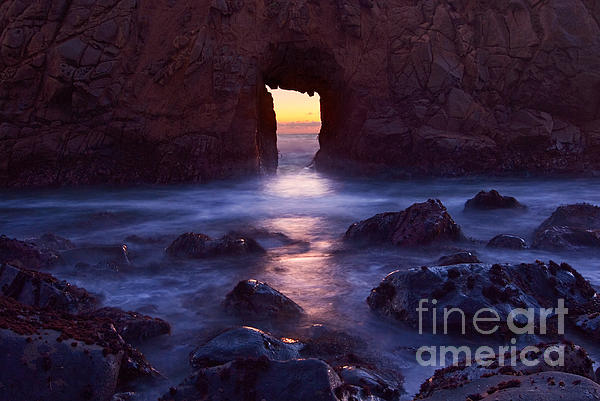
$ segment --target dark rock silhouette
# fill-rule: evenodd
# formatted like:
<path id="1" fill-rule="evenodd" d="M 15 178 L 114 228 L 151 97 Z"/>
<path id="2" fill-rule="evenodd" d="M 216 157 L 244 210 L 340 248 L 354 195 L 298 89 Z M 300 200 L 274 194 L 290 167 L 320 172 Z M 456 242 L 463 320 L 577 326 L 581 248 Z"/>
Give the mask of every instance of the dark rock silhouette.
<path id="1" fill-rule="evenodd" d="M 293 301 L 283 294 L 269 286 L 268 284 L 255 280 L 245 280 L 238 283 L 234 289 L 226 296 L 223 305 L 229 312 L 240 315 L 246 318 L 279 319 L 300 318 L 304 313 L 303 309 Z"/>
<path id="2" fill-rule="evenodd" d="M 0 235 L 0 263 L 8 263 L 22 267 L 33 269 L 47 268 L 55 264 L 60 260 L 60 256 L 53 250 L 42 248 L 31 242 L 27 242 L 9 238 L 4 235 Z"/>
<path id="3" fill-rule="evenodd" d="M 498 191 L 494 190 L 488 191 L 490 192 L 480 191 L 476 196 L 465 203 L 465 210 L 482 210 L 505 209 L 525 209 L 526 207 L 519 202 L 513 197 L 501 195 Z"/>
<path id="4" fill-rule="evenodd" d="M 480 263 L 480 261 L 476 255 L 471 252 L 467 251 L 463 251 L 455 254 L 447 255 L 440 257 L 436 263 L 436 265 L 441 266 L 446 266 L 467 263 Z"/>
<path id="5" fill-rule="evenodd" d="M 274 104 L 264 85 L 320 94 L 322 101 L 321 149 L 315 161 L 319 169 L 374 171 L 411 175 L 460 175 L 472 173 L 526 172 L 542 174 L 563 173 L 591 173 L 599 168 L 600 132 L 599 95 L 600 33 L 598 8 L 589 0 L 554 0 L 538 3 L 508 1 L 342 0 L 331 2 L 292 0 L 277 2 L 216 0 L 193 2 L 158 0 L 150 2 L 130 1 L 44 0 L 33 2 L 6 0 L 0 8 L 0 186 L 32 186 L 72 184 L 205 181 L 213 178 L 273 171 L 277 163 Z"/>
<path id="6" fill-rule="evenodd" d="M 390 244 L 402 247 L 411 247 L 429 245 L 435 242 L 457 241 L 463 238 L 460 228 L 454 221 L 441 201 L 431 199 L 426 202 L 414 204 L 402 212 L 391 212 L 379 214 L 368 219 L 352 224 L 348 229 L 345 235 L 345 240 L 368 244 Z"/>
<path id="7" fill-rule="evenodd" d="M 488 243 L 486 247 L 493 248 L 503 248 L 519 250 L 522 249 L 526 249 L 527 247 L 525 240 L 517 236 L 505 234 L 501 234 L 491 239 Z"/>
<path id="8" fill-rule="evenodd" d="M 198 259 L 219 256 L 238 256 L 250 254 L 261 254 L 266 251 L 253 239 L 249 237 L 245 237 L 231 233 L 224 236 L 218 239 L 213 239 L 206 235 L 193 233 L 186 233 L 178 237 L 166 250 L 167 255 L 178 258 Z"/>
<path id="9" fill-rule="evenodd" d="M 534 240 L 533 247 L 544 249 L 574 249 L 590 247 L 600 247 L 600 207 L 588 204 L 574 204 L 560 207 L 546 220 L 537 229 L 534 234 Z"/>

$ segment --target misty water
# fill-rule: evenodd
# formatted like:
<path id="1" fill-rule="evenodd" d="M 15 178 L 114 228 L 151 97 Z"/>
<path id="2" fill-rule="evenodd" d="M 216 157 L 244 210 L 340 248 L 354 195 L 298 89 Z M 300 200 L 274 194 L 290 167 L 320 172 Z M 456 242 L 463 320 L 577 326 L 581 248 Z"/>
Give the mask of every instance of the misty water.
<path id="1" fill-rule="evenodd" d="M 476 251 L 483 262 L 532 262 L 536 260 L 568 262 L 595 285 L 600 285 L 600 251 L 556 253 L 533 250 L 518 251 L 485 249 L 485 242 L 497 234 L 506 233 L 518 235 L 530 241 L 533 230 L 560 205 L 579 202 L 600 203 L 600 179 L 515 179 L 481 178 L 390 181 L 361 178 L 334 178 L 317 173 L 308 166 L 318 147 L 316 135 L 286 135 L 279 138 L 280 168 L 275 176 L 198 185 L 3 191 L 0 202 L 0 233 L 21 239 L 52 232 L 68 238 L 80 245 L 129 245 L 132 266 L 118 270 L 75 267 L 72 262 L 56 267 L 51 273 L 101 296 L 104 305 L 138 311 L 165 319 L 172 324 L 172 334 L 152 340 L 139 346 L 151 363 L 166 377 L 166 381 L 142 389 L 146 399 L 154 399 L 191 373 L 187 354 L 212 332 L 241 322 L 223 313 L 220 302 L 239 280 L 253 278 L 267 282 L 300 304 L 309 316 L 297 325 L 323 324 L 362 337 L 378 354 L 406 377 L 407 399 L 434 370 L 416 365 L 414 351 L 421 345 L 469 343 L 467 339 L 417 334 L 415 330 L 381 318 L 371 312 L 365 300 L 371 290 L 391 271 L 434 263 L 441 255 L 452 253 L 452 248 L 406 251 L 394 249 L 355 249 L 343 246 L 341 239 L 350 223 L 386 211 L 398 211 L 429 198 L 439 198 L 472 242 L 456 247 Z M 177 261 L 166 259 L 164 248 L 180 234 L 193 231 L 217 237 L 231 231 L 249 227 L 285 234 L 294 241 L 284 241 L 279 237 L 258 237 L 259 242 L 269 251 L 265 256 L 248 258 Z M 525 212 L 464 213 L 464 202 L 483 189 L 493 189 L 514 196 L 529 207 Z M 589 348 L 594 359 L 600 360 L 597 346 L 577 336 L 576 341 Z M 145 241 L 124 241 L 130 235 L 142 237 Z"/>

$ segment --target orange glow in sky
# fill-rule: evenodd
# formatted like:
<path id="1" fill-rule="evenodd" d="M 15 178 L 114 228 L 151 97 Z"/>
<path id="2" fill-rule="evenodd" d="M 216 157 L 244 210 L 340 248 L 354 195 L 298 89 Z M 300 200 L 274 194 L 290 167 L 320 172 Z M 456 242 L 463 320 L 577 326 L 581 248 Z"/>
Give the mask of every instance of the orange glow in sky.
<path id="1" fill-rule="evenodd" d="M 306 134 L 319 133 L 321 125 L 320 118 L 320 96 L 316 93 L 312 97 L 307 94 L 293 91 L 278 89 L 267 88 L 272 95 L 274 100 L 274 105 L 277 121 L 277 134 Z"/>

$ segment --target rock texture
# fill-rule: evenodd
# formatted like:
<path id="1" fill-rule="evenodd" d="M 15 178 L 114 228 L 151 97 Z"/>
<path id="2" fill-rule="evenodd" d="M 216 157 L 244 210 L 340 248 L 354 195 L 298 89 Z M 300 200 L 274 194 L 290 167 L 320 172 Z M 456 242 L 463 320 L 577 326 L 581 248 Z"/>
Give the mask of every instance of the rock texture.
<path id="1" fill-rule="evenodd" d="M 240 256 L 250 254 L 262 254 L 266 252 L 255 240 L 249 237 L 245 237 L 231 233 L 224 236 L 218 239 L 213 239 L 204 234 L 190 233 L 185 233 L 178 237 L 166 250 L 168 256 L 176 258 L 199 259 L 220 256 Z"/>
<path id="2" fill-rule="evenodd" d="M 505 234 L 501 234 L 491 239 L 488 243 L 486 247 L 493 248 L 503 248 L 519 250 L 527 248 L 527 244 L 523 238 L 513 235 Z"/>
<path id="3" fill-rule="evenodd" d="M 600 247 L 600 207 L 588 204 L 575 204 L 560 207 L 547 219 L 538 227 L 534 234 L 534 240 L 533 247 L 545 249 L 564 249 L 595 248 Z"/>
<path id="4" fill-rule="evenodd" d="M 509 313 L 516 308 L 533 308 L 536 316 L 535 334 L 540 334 L 540 308 L 557 308 L 559 300 L 563 299 L 568 310 L 567 322 L 575 322 L 579 315 L 600 312 L 600 305 L 596 299 L 596 291 L 579 273 L 567 264 L 546 263 L 539 262 L 531 264 L 465 264 L 446 267 L 425 267 L 390 273 L 377 288 L 373 289 L 367 300 L 370 307 L 374 310 L 415 327 L 421 324 L 424 329 L 430 331 L 435 326 L 438 333 L 444 333 L 446 320 L 448 333 L 463 333 L 463 320 L 460 313 L 449 314 L 447 319 L 434 319 L 431 311 L 433 307 L 432 299 L 438 300 L 435 306 L 438 310 L 458 308 L 465 313 L 465 325 L 464 329 L 466 334 L 478 334 L 473 324 L 473 318 L 478 311 L 484 308 L 490 308 L 496 311 L 499 317 L 498 328 L 489 334 L 501 335 L 513 335 L 506 323 Z M 556 334 L 556 314 L 548 318 L 547 331 L 549 335 Z M 484 323 L 479 326 L 482 330 L 491 330 L 497 326 L 495 322 L 489 327 Z M 426 310 L 420 314 L 418 310 L 420 300 L 428 300 L 421 305 Z M 517 323 L 522 324 L 523 316 L 516 318 Z"/>
<path id="5" fill-rule="evenodd" d="M 519 202 L 518 202 L 516 198 L 509 196 L 504 196 L 495 190 L 479 192 L 474 198 L 468 200 L 465 204 L 465 210 L 482 210 L 505 209 L 522 209 L 527 208 Z"/>
<path id="6" fill-rule="evenodd" d="M 344 240 L 366 244 L 390 244 L 401 247 L 425 246 L 434 243 L 458 241 L 463 238 L 460 227 L 454 221 L 441 201 L 431 199 L 426 202 L 414 204 L 402 212 L 389 212 L 376 215 L 366 220 L 352 224 L 348 229 Z"/>
<path id="7" fill-rule="evenodd" d="M 148 2 L 129 0 L 6 0 L 0 6 L 0 182 L 2 186 L 29 186 L 70 184 L 203 181 L 213 178 L 274 170 L 277 162 L 273 102 L 264 85 L 321 94 L 322 114 L 321 149 L 316 160 L 320 169 L 354 166 L 362 171 L 385 170 L 397 174 L 455 175 L 486 172 L 589 173 L 598 170 L 600 143 L 600 70 L 600 9 L 593 0 L 501 1 L 455 0 L 339 0 L 328 2 L 309 0 L 203 0 L 194 2 L 163 0 Z"/>

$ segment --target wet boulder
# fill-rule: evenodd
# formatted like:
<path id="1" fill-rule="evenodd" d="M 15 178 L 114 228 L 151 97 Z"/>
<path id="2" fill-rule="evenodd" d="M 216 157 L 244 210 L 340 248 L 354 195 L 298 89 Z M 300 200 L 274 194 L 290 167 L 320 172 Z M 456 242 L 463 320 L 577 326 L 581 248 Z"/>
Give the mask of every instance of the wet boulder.
<path id="1" fill-rule="evenodd" d="M 193 367 L 200 368 L 210 367 L 224 364 L 237 359 L 252 358 L 259 358 L 264 357 L 274 361 L 283 361 L 299 358 L 299 351 L 303 346 L 300 342 L 290 339 L 282 339 L 276 338 L 260 330 L 249 327 L 241 327 L 228 330 L 214 337 L 191 353 L 190 358 L 190 362 Z"/>
<path id="2" fill-rule="evenodd" d="M 526 249 L 527 247 L 525 240 L 522 238 L 514 235 L 504 234 L 500 234 L 489 241 L 487 245 L 488 248 L 503 248 L 508 249 L 519 250 Z"/>
<path id="3" fill-rule="evenodd" d="M 98 303 L 97 299 L 85 290 L 72 285 L 65 281 L 61 281 L 48 274 L 32 270 L 30 270 L 6 264 L 0 265 L 0 294 L 14 299 L 22 303 L 30 306 L 75 314 L 89 312 L 95 309 Z"/>
<path id="4" fill-rule="evenodd" d="M 571 344 L 539 344 L 531 351 L 524 354 L 527 359 L 525 364 L 521 358 L 521 350 L 517 350 L 514 365 L 510 359 L 502 360 L 497 354 L 483 361 L 464 360 L 460 363 L 436 371 L 433 377 L 423 383 L 415 400 L 441 401 L 452 400 L 493 400 L 506 401 L 520 399 L 527 393 L 527 400 L 551 401 L 568 400 L 580 400 L 581 392 L 600 395 L 600 386 L 595 382 L 595 375 L 592 361 L 581 347 Z M 555 358 L 561 346 L 565 364 L 548 364 L 544 356 L 547 352 Z M 577 393 L 577 397 L 570 397 L 569 393 Z"/>
<path id="5" fill-rule="evenodd" d="M 46 233 L 39 237 L 35 237 L 27 240 L 42 249 L 52 250 L 57 251 L 64 251 L 73 249 L 76 247 L 74 243 L 70 241 L 70 240 L 52 233 Z"/>
<path id="6" fill-rule="evenodd" d="M 79 269 L 85 270 L 96 269 L 104 271 L 106 270 L 119 271 L 132 267 L 129 250 L 126 244 L 112 245 L 96 246 L 80 247 L 62 252 L 62 257 L 65 263 L 74 266 Z"/>
<path id="7" fill-rule="evenodd" d="M 502 195 L 496 190 L 489 191 L 481 191 L 473 198 L 468 200 L 465 204 L 465 210 L 483 210 L 506 209 L 526 209 L 526 206 L 518 202 L 516 198 Z"/>
<path id="8" fill-rule="evenodd" d="M 448 255 L 443 256 L 438 259 L 436 265 L 441 266 L 447 266 L 459 264 L 470 263 L 480 263 L 479 258 L 473 253 L 468 251 L 459 252 L 454 254 Z"/>
<path id="9" fill-rule="evenodd" d="M 36 270 L 50 267 L 54 265 L 60 260 L 60 256 L 55 252 L 51 250 L 38 247 L 35 243 L 21 241 L 9 238 L 4 235 L 0 236 L 0 263 L 8 263 L 17 266 Z"/>
<path id="10" fill-rule="evenodd" d="M 194 233 L 187 233 L 178 237 L 166 250 L 168 256 L 177 258 L 198 259 L 222 256 L 238 256 L 252 254 L 262 254 L 266 252 L 254 239 L 231 233 L 224 236 L 218 239 L 213 239 L 207 235 Z"/>
<path id="11" fill-rule="evenodd" d="M 429 245 L 433 243 L 459 241 L 463 238 L 460 228 L 454 221 L 441 201 L 431 199 L 426 202 L 414 204 L 402 212 L 391 212 L 379 214 L 368 219 L 352 224 L 348 229 L 345 235 L 345 240 L 361 243 L 374 244 L 390 244 L 401 247 L 412 247 Z"/>
<path id="12" fill-rule="evenodd" d="M 105 307 L 92 312 L 89 317 L 105 318 L 111 320 L 118 333 L 122 336 L 124 340 L 130 343 L 137 343 L 150 338 L 156 337 L 161 335 L 170 334 L 171 328 L 169 323 L 161 319 L 148 316 L 139 313 L 128 311 L 124 311 L 118 308 L 109 307 Z"/>
<path id="13" fill-rule="evenodd" d="M 540 225 L 535 232 L 533 246 L 534 248 L 555 250 L 566 249 L 564 250 L 594 247 L 600 247 L 600 207 L 588 204 L 576 204 L 558 207 L 553 214 Z"/>
<path id="14" fill-rule="evenodd" d="M 587 313 L 583 314 L 576 319 L 575 323 L 576 327 L 580 329 L 584 333 L 598 342 L 600 339 L 600 312 L 594 312 L 592 313 Z"/>
<path id="15" fill-rule="evenodd" d="M 288 297 L 271 287 L 267 284 L 256 280 L 242 280 L 236 286 L 226 297 L 223 304 L 226 310 L 232 313 L 252 318 L 276 319 L 297 318 L 301 317 L 304 313 L 303 309 Z"/>
<path id="16" fill-rule="evenodd" d="M 360 399 L 370 400 L 373 396 L 383 400 L 398 400 L 401 394 L 401 385 L 398 381 L 391 385 L 389 378 L 385 378 L 375 372 L 368 369 L 354 366 L 344 366 L 339 371 L 339 375 L 350 394 L 354 396 L 358 395 Z"/>
<path id="17" fill-rule="evenodd" d="M 164 401 L 213 400 L 245 401 L 250 400 L 323 401 L 338 401 L 342 399 L 346 399 L 345 390 L 339 377 L 333 369 L 323 361 L 315 359 L 308 359 L 281 361 L 271 360 L 265 357 L 255 359 L 238 359 L 222 365 L 200 369 L 178 386 L 172 389 L 159 400 Z"/>
<path id="18" fill-rule="evenodd" d="M 34 308 L 19 303 L 12 298 L 0 296 L 0 368 L 0 383 L 2 383 L 2 398 L 9 400 L 35 400 L 39 399 L 59 401 L 84 400 L 109 401 L 119 385 L 139 377 L 152 377 L 157 373 L 138 351 L 122 340 L 110 320 L 77 316 Z"/>
<path id="19" fill-rule="evenodd" d="M 367 300 L 370 307 L 379 313 L 407 323 L 415 327 L 421 322 L 424 328 L 430 331 L 433 327 L 432 300 L 437 300 L 436 310 L 458 308 L 465 314 L 465 329 L 468 334 L 476 334 L 473 323 L 473 318 L 478 311 L 484 308 L 490 308 L 496 311 L 499 317 L 499 329 L 491 334 L 504 335 L 511 334 L 506 324 L 508 314 L 516 308 L 534 308 L 536 315 L 536 333 L 539 333 L 540 308 L 557 308 L 559 299 L 564 299 L 566 306 L 569 310 L 568 318 L 574 318 L 593 308 L 598 309 L 594 302 L 596 292 L 580 274 L 567 264 L 547 263 L 538 262 L 531 264 L 467 264 L 443 267 L 424 267 L 390 273 L 377 288 L 373 289 Z M 449 333 L 462 333 L 462 317 L 460 313 L 452 313 L 445 319 L 436 319 L 435 324 L 438 334 L 443 332 L 446 319 Z M 548 328 L 549 334 L 554 330 L 552 322 L 557 317 L 553 316 L 549 318 Z M 492 329 L 496 324 L 489 325 L 480 323 L 479 328 L 486 330 Z M 516 316 L 517 325 L 523 323 L 524 316 Z M 418 312 L 420 302 L 425 310 Z"/>

